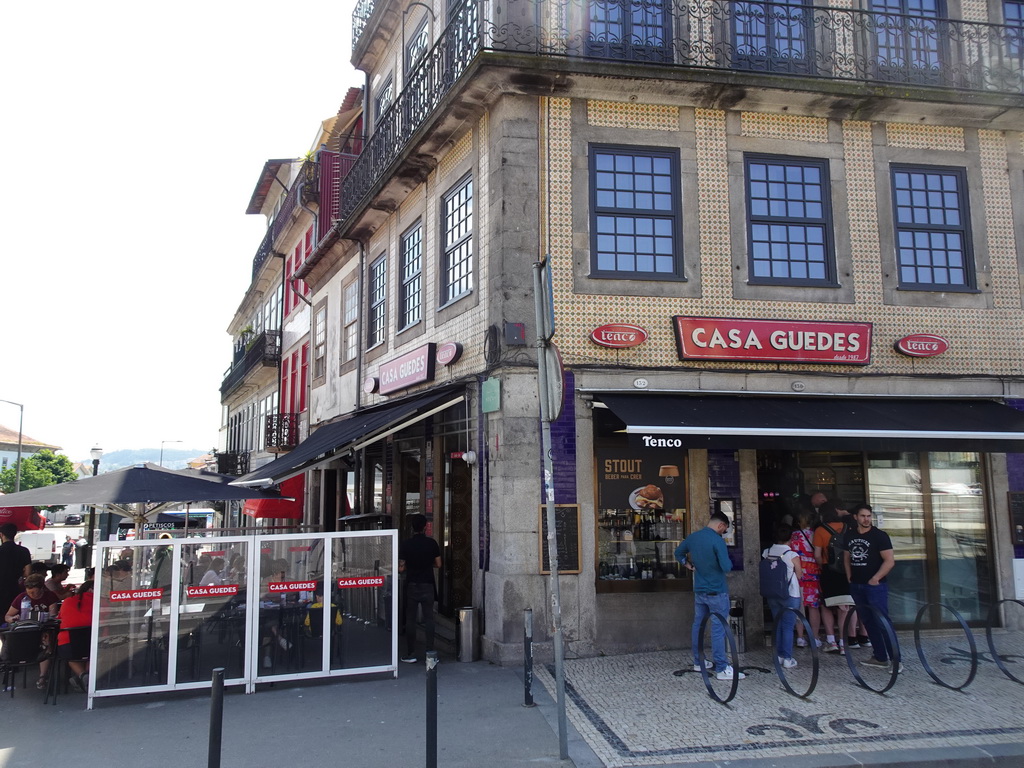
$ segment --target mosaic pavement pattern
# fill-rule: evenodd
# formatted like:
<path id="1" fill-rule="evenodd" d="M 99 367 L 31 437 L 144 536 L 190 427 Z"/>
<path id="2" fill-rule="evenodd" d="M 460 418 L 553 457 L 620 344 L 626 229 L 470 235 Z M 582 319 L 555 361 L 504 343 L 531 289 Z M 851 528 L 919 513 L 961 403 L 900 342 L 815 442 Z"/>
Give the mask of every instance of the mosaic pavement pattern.
<path id="1" fill-rule="evenodd" d="M 881 695 L 857 686 L 843 657 L 821 654 L 818 685 L 807 700 L 786 693 L 772 667 L 770 648 L 750 648 L 740 657 L 749 677 L 740 681 L 736 697 L 727 705 L 716 703 L 708 694 L 699 673 L 693 672 L 689 650 L 566 660 L 566 697 L 569 720 L 608 768 L 808 755 L 1024 742 L 1024 686 L 1008 679 L 993 661 L 982 629 L 975 632 L 979 662 L 975 679 L 962 691 L 949 690 L 931 681 L 917 655 L 912 633 L 899 635 L 905 669 L 892 689 Z M 927 663 L 946 684 L 960 686 L 967 680 L 971 655 L 966 635 L 952 632 L 922 639 Z M 1010 673 L 1024 681 L 1024 633 L 996 633 L 995 647 Z M 794 690 L 805 691 L 810 680 L 810 655 L 808 649 L 797 649 L 800 666 L 788 677 Z M 866 683 L 881 689 L 889 679 L 886 671 L 861 668 Z M 537 670 L 537 677 L 555 697 L 553 664 Z M 730 684 L 717 682 L 714 689 L 724 699 Z M 869 650 L 851 651 L 857 659 L 866 658 Z"/>

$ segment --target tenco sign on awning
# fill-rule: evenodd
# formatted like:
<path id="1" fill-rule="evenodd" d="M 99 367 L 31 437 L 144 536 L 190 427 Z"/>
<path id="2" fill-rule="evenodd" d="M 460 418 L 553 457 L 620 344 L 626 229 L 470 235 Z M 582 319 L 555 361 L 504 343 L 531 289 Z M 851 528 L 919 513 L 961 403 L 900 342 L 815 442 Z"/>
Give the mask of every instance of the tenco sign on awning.
<path id="1" fill-rule="evenodd" d="M 677 316 L 673 318 L 680 360 L 754 361 L 759 362 L 807 362 L 823 364 L 866 365 L 870 363 L 872 323 L 798 321 Z"/>

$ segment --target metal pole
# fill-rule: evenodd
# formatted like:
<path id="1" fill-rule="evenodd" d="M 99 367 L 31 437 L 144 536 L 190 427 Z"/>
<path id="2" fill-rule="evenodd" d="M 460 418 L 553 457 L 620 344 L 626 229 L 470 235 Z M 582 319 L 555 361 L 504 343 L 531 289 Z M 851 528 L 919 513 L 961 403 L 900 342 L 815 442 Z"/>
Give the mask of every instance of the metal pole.
<path id="1" fill-rule="evenodd" d="M 436 651 L 427 651 L 426 658 L 426 768 L 437 768 L 437 673 L 438 655 Z"/>
<path id="2" fill-rule="evenodd" d="M 563 635 L 561 623 L 559 569 L 556 534 L 556 521 L 554 503 L 553 470 L 551 431 L 551 415 L 549 411 L 549 385 L 543 352 L 548 343 L 542 333 L 545 322 L 542 299 L 543 285 L 542 274 L 543 264 L 535 261 L 533 268 L 538 357 L 538 382 L 540 406 L 542 441 L 544 498 L 546 503 L 547 544 L 550 572 L 551 612 L 554 652 L 560 759 L 568 759 L 567 730 L 565 695 Z"/>
<path id="3" fill-rule="evenodd" d="M 223 716 L 224 680 L 225 669 L 221 667 L 213 669 L 211 696 L 210 722 L 209 739 L 208 768 L 220 768 L 221 762 L 221 751 Z"/>
<path id="4" fill-rule="evenodd" d="M 531 707 L 535 706 L 532 692 L 533 672 L 533 613 L 532 608 L 524 609 L 524 707 Z"/>

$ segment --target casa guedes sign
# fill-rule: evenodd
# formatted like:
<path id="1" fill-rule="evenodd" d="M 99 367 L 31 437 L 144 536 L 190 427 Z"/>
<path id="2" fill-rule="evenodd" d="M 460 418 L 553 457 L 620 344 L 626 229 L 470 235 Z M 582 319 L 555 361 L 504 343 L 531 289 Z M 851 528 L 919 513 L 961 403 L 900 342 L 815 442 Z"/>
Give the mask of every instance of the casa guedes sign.
<path id="1" fill-rule="evenodd" d="M 648 333 L 644 328 L 630 324 L 616 323 L 601 325 L 590 333 L 590 338 L 594 343 L 604 347 L 622 349 L 635 347 L 643 343 L 648 337 Z"/>
<path id="2" fill-rule="evenodd" d="M 897 352 L 910 357 L 931 357 L 939 355 L 949 350 L 949 342 L 939 335 L 919 333 L 906 336 L 896 341 L 894 347 Z"/>
<path id="3" fill-rule="evenodd" d="M 385 394 L 406 388 L 415 384 L 433 380 L 435 373 L 435 343 L 429 343 L 417 349 L 381 365 L 378 370 L 378 385 L 380 394 Z"/>
<path id="4" fill-rule="evenodd" d="M 673 320 L 680 360 L 705 360 L 863 365 L 870 364 L 872 323 L 802 321 L 709 317 L 675 316 Z"/>

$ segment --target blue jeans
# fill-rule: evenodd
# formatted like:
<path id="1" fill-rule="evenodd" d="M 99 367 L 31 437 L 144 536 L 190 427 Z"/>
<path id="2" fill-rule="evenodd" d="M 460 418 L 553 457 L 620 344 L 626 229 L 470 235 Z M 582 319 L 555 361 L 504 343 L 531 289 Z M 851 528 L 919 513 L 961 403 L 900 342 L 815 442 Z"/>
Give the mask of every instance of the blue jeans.
<path id="1" fill-rule="evenodd" d="M 730 605 L 728 594 L 723 592 L 713 595 L 698 592 L 694 594 L 694 617 L 691 636 L 694 665 L 699 665 L 698 650 L 701 624 L 705 616 L 711 613 L 719 613 L 727 622 Z M 709 621 L 711 626 L 712 644 L 712 655 L 716 671 L 723 671 L 729 664 L 726 653 L 725 642 L 725 626 L 718 620 L 713 617 Z"/>
<path id="2" fill-rule="evenodd" d="M 775 635 L 777 643 L 776 654 L 782 658 L 792 658 L 793 650 L 793 633 L 797 618 L 797 614 L 784 609 L 791 608 L 799 611 L 801 607 L 801 597 L 789 597 L 784 599 L 768 598 L 768 603 L 776 625 Z"/>
<path id="3" fill-rule="evenodd" d="M 884 583 L 874 586 L 867 584 L 858 584 L 850 583 L 850 593 L 854 600 L 857 607 L 868 606 L 876 611 L 866 610 L 860 611 L 858 615 L 866 627 L 872 646 L 874 657 L 881 661 L 887 661 L 893 656 L 888 634 L 884 629 L 875 612 L 888 618 L 888 586 Z"/>

